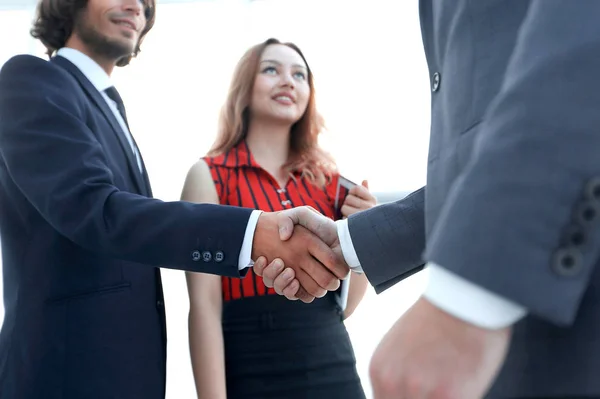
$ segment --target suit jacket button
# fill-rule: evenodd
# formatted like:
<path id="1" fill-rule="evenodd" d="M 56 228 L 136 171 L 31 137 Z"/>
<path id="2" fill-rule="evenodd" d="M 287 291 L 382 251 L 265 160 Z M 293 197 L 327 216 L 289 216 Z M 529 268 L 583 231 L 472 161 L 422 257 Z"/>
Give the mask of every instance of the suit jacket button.
<path id="1" fill-rule="evenodd" d="M 192 253 L 192 260 L 195 261 L 199 261 L 201 259 L 201 255 L 199 251 L 198 250 L 194 250 Z"/>
<path id="2" fill-rule="evenodd" d="M 579 205 L 576 209 L 575 216 L 576 221 L 580 224 L 584 226 L 590 226 L 600 215 L 600 206 L 594 201 L 585 201 Z"/>
<path id="3" fill-rule="evenodd" d="M 204 262 L 210 262 L 212 258 L 212 254 L 208 251 L 204 251 L 202 254 L 202 258 Z"/>
<path id="4" fill-rule="evenodd" d="M 571 246 L 578 247 L 582 246 L 586 243 L 587 239 L 586 231 L 580 225 L 576 224 L 571 224 L 566 230 L 564 237 L 563 244 L 567 247 Z"/>
<path id="5" fill-rule="evenodd" d="M 578 275 L 582 269 L 582 259 L 581 252 L 577 249 L 568 247 L 559 249 L 555 254 L 552 261 L 552 267 L 555 272 L 559 275 L 565 277 L 570 277 Z"/>
<path id="6" fill-rule="evenodd" d="M 215 261 L 218 262 L 222 262 L 224 259 L 224 253 L 221 251 L 217 251 L 215 254 Z"/>
<path id="7" fill-rule="evenodd" d="M 592 179 L 586 184 L 585 191 L 585 197 L 588 199 L 593 200 L 600 201 L 600 177 L 597 177 Z"/>
<path id="8" fill-rule="evenodd" d="M 157 300 L 156 304 L 157 308 L 162 308 L 163 306 L 163 301 L 161 300 Z"/>
<path id="9" fill-rule="evenodd" d="M 437 92 L 439 89 L 441 82 L 441 75 L 439 72 L 435 72 L 432 77 L 432 92 Z"/>

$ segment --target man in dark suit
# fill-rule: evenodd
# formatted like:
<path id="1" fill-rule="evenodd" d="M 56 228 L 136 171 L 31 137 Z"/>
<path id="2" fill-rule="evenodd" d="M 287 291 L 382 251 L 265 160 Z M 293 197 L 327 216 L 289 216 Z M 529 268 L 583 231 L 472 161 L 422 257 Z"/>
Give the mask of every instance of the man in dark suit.
<path id="1" fill-rule="evenodd" d="M 426 261 L 430 279 L 424 294 L 386 335 L 371 361 L 371 377 L 376 399 L 564 398 L 600 398 L 600 267 L 600 164 L 597 153 L 600 146 L 600 81 L 594 77 L 600 68 L 600 1 L 499 1 L 422 0 L 420 4 L 422 35 L 431 78 L 432 114 L 427 186 L 400 201 L 359 213 L 338 224 L 318 222 L 313 212 L 298 210 L 286 223 L 285 239 L 291 234 L 291 223 L 302 223 L 327 239 L 337 251 L 342 251 L 350 267 L 363 270 L 378 292 L 420 269 Z M 266 268 L 267 282 L 283 292 L 288 282 Z M 285 294 L 293 298 L 293 289 Z"/>
<path id="2" fill-rule="evenodd" d="M 316 296 L 340 286 L 338 277 L 344 277 L 346 266 L 326 245 L 307 231 L 294 243 L 282 245 L 278 239 L 276 215 L 231 207 L 174 202 L 168 203 L 149 198 L 152 194 L 144 162 L 129 129 L 124 104 L 109 79 L 113 68 L 127 64 L 154 22 L 154 3 L 131 0 L 93 0 L 77 2 L 66 0 L 42 0 L 32 33 L 49 49 L 50 62 L 31 56 L 15 56 L 0 70 L 0 233 L 2 237 L 5 317 L 0 335 L 0 398 L 22 399 L 165 398 L 166 326 L 159 267 L 242 277 L 256 255 L 287 256 L 286 262 L 297 265 Z M 325 268 L 313 256 L 323 261 Z"/>

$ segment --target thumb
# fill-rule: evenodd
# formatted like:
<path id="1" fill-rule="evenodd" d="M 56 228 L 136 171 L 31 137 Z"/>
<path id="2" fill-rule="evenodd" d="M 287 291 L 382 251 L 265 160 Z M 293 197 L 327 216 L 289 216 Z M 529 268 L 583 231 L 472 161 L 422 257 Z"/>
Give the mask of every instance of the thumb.
<path id="1" fill-rule="evenodd" d="M 298 223 L 298 216 L 294 214 L 294 209 L 287 212 L 279 212 L 277 215 L 278 230 L 279 232 L 280 240 L 285 241 L 289 239 L 292 235 L 294 227 L 294 225 Z"/>
<path id="2" fill-rule="evenodd" d="M 281 241 L 287 241 L 293 234 L 294 226 L 298 224 L 303 226 L 312 231 L 316 234 L 311 227 L 311 222 L 316 215 L 321 215 L 315 209 L 309 206 L 302 206 L 288 210 L 279 212 L 277 215 L 278 228 Z"/>
<path id="3" fill-rule="evenodd" d="M 330 246 L 337 238 L 337 230 L 334 222 L 318 212 L 313 208 L 305 206 L 295 208 L 280 212 L 277 216 L 280 239 L 284 241 L 290 238 L 293 232 L 294 225 L 301 225 L 316 235 L 322 240 Z"/>
<path id="4" fill-rule="evenodd" d="M 368 189 L 369 187 L 369 185 L 367 180 L 363 180 L 361 184 L 364 187 Z"/>

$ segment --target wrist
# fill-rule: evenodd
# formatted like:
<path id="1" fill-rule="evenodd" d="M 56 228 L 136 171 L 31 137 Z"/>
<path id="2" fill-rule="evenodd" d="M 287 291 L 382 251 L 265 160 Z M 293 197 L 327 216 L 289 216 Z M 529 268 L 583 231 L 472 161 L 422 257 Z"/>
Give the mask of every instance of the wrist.
<path id="1" fill-rule="evenodd" d="M 259 215 L 252 243 L 251 259 L 254 261 L 261 256 L 265 256 L 270 246 L 269 243 L 274 241 L 274 239 L 279 239 L 276 229 L 277 224 L 275 219 L 276 215 L 275 213 L 263 212 Z"/>

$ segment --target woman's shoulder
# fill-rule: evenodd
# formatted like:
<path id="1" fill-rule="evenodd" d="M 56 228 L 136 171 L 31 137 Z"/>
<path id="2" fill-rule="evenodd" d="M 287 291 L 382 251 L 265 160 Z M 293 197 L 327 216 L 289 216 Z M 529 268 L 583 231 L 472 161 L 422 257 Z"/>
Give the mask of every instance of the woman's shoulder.
<path id="1" fill-rule="evenodd" d="M 209 168 L 212 167 L 226 166 L 227 162 L 227 153 L 223 153 L 225 154 L 211 155 L 206 155 L 200 158 L 198 162 L 202 162 L 208 166 Z"/>
<path id="2" fill-rule="evenodd" d="M 189 169 L 187 174 L 186 181 L 191 183 L 203 185 L 213 181 L 211 168 L 209 164 L 205 159 L 201 158 L 194 163 Z"/>
<path id="3" fill-rule="evenodd" d="M 216 189 L 214 179 L 210 168 L 204 160 L 200 159 L 191 166 L 186 177 L 182 194 L 182 199 L 194 202 L 210 202 L 217 203 L 219 202 L 215 195 L 216 194 L 215 189 Z"/>
<path id="4" fill-rule="evenodd" d="M 226 151 L 217 153 L 210 153 L 200 159 L 205 161 L 209 167 L 237 168 L 247 166 L 253 166 L 251 155 L 242 144 L 240 144 Z"/>

